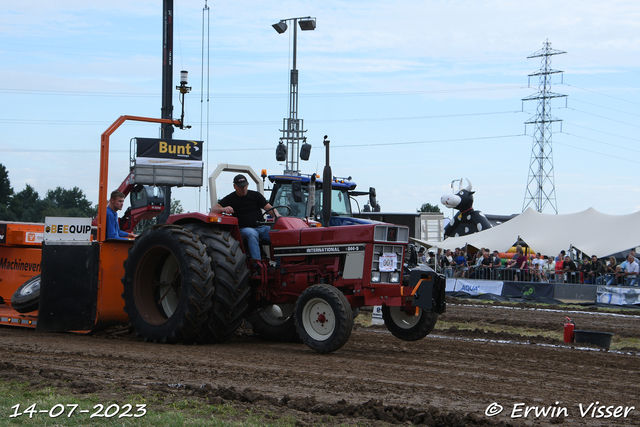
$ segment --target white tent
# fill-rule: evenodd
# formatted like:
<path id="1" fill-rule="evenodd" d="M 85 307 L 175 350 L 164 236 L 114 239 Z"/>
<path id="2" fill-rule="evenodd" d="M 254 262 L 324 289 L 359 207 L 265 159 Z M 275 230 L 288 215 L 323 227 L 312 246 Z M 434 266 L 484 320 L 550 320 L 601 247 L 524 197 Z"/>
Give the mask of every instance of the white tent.
<path id="1" fill-rule="evenodd" d="M 470 235 L 454 238 L 448 238 L 441 242 L 414 240 L 428 247 L 434 246 L 444 249 L 451 249 L 468 245 L 478 248 L 488 248 L 492 250 L 506 251 L 520 239 L 525 242 L 533 251 L 555 256 L 561 251 L 573 247 L 587 254 L 602 257 L 640 246 L 640 212 L 626 215 L 610 215 L 601 213 L 592 208 L 573 214 L 558 215 L 542 214 L 530 208 L 511 220 L 492 228 Z"/>

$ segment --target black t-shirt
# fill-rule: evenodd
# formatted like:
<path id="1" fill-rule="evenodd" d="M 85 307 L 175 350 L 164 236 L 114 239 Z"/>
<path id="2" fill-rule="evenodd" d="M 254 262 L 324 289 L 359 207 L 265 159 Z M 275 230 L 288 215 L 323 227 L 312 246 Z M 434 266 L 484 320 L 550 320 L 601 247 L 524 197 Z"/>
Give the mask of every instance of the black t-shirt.
<path id="1" fill-rule="evenodd" d="M 247 196 L 239 197 L 235 191 L 226 196 L 220 201 L 220 205 L 224 207 L 231 206 L 234 211 L 233 216 L 238 218 L 238 223 L 240 228 L 249 227 L 256 227 L 256 222 L 263 221 L 263 216 L 261 210 L 268 202 L 263 195 L 256 191 L 248 190 Z"/>

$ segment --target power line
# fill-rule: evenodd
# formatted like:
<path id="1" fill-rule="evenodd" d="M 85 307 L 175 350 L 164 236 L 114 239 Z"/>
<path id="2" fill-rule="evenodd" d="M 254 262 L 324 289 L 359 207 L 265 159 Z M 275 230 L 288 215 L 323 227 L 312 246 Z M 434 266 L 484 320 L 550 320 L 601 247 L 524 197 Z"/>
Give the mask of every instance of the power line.
<path id="1" fill-rule="evenodd" d="M 315 124 L 338 123 L 376 122 L 389 121 L 416 120 L 480 116 L 508 114 L 519 114 L 524 112 L 520 110 L 513 111 L 502 111 L 492 112 L 455 114 L 439 115 L 417 116 L 400 117 L 366 118 L 331 119 L 317 120 L 310 120 L 308 121 Z M 47 119 L 41 120 L 19 119 L 0 119 L 0 123 L 30 124 L 31 125 L 39 124 L 54 125 L 100 125 L 111 124 L 111 122 L 101 121 L 81 121 L 61 120 Z M 281 122 L 275 121 L 229 121 L 227 122 L 209 122 L 209 125 L 221 126 L 275 125 Z"/>
<path id="2" fill-rule="evenodd" d="M 626 139 L 636 142 L 640 142 L 640 139 L 637 139 L 619 135 L 608 132 L 595 129 L 579 125 L 569 122 L 564 121 L 566 122 L 563 123 L 573 126 L 577 127 L 596 132 L 604 133 L 605 134 L 619 138 Z M 637 151 L 635 150 L 630 149 L 627 147 L 619 146 L 612 144 L 606 144 L 619 148 L 628 149 L 633 151 Z"/>
<path id="3" fill-rule="evenodd" d="M 614 144 L 609 143 L 591 138 L 586 137 L 572 134 L 567 132 L 562 131 L 561 133 L 585 140 L 586 140 L 598 143 L 605 145 L 612 146 L 618 148 L 624 149 L 635 152 L 640 152 L 640 150 L 637 150 L 630 148 L 618 146 Z M 596 153 L 599 154 L 605 154 L 603 153 Z"/>
<path id="4" fill-rule="evenodd" d="M 308 120 L 312 123 L 327 123 L 350 122 L 365 122 L 388 121 L 435 119 L 459 117 L 480 116 L 505 114 L 522 113 L 519 109 L 515 111 L 501 111 L 497 112 L 475 113 L 452 114 L 442 115 L 419 116 L 399 117 L 375 118 L 353 119 L 340 119 L 332 120 L 334 119 L 322 120 Z"/>
<path id="5" fill-rule="evenodd" d="M 586 58 L 573 54 L 569 54 L 569 56 L 581 59 L 585 61 L 600 65 L 609 69 L 620 70 L 624 71 L 624 72 L 637 74 L 637 72 L 632 69 L 628 69 L 619 67 L 612 67 L 611 64 L 607 64 L 594 60 L 590 58 Z M 615 83 L 620 84 L 634 88 L 638 88 L 637 86 L 633 86 L 629 84 L 617 80 L 607 79 L 602 77 L 592 76 L 590 77 L 594 78 Z"/>
<path id="6" fill-rule="evenodd" d="M 601 105 L 578 100 L 579 99 L 572 98 L 572 101 L 574 101 L 582 103 L 604 109 L 610 110 L 616 112 L 630 115 L 638 117 L 640 117 L 640 114 L 637 114 L 628 112 L 607 107 Z"/>
<path id="7" fill-rule="evenodd" d="M 620 160 L 623 160 L 635 163 L 640 163 L 640 161 L 630 158 L 626 157 L 620 157 L 608 154 L 609 153 L 602 153 L 592 150 L 587 149 L 579 146 L 575 146 L 568 144 L 555 141 L 555 144 L 565 146 L 574 149 L 589 152 L 595 154 L 599 156 L 604 156 L 609 157 Z M 589 140 L 596 142 L 601 142 L 592 139 L 581 137 L 577 137 L 579 138 Z M 576 136 L 574 135 L 563 132 L 564 133 L 571 136 Z"/>
<path id="8" fill-rule="evenodd" d="M 495 139 L 512 138 L 516 137 L 527 136 L 526 134 L 516 134 L 512 135 L 501 135 L 474 137 L 451 139 L 429 140 L 420 141 L 398 142 L 351 144 L 340 145 L 331 143 L 333 148 L 359 148 L 377 146 L 394 146 L 407 145 L 428 144 L 446 142 L 446 143 L 453 142 L 471 141 Z M 0 149 L 0 152 L 5 152 L 10 153 L 17 152 L 21 153 L 30 152 L 47 152 L 74 153 L 85 154 L 83 153 L 97 154 L 100 149 L 90 150 L 70 150 L 42 149 L 34 147 L 29 148 L 11 149 Z M 248 148 L 235 148 L 211 149 L 211 151 L 218 152 L 235 152 L 258 151 L 272 151 L 272 148 Z M 112 152 L 128 152 L 128 150 L 112 150 Z"/>
<path id="9" fill-rule="evenodd" d="M 491 139 L 512 138 L 516 137 L 527 136 L 526 134 L 515 134 L 513 135 L 487 136 L 481 137 L 462 138 L 454 139 L 430 140 L 422 141 L 400 142 L 379 143 L 353 144 L 347 145 L 343 145 L 337 144 L 333 146 L 336 148 L 348 148 L 357 147 L 359 148 L 377 146 L 391 146 L 406 145 L 427 144 L 445 142 L 456 142 L 467 141 L 486 140 Z"/>
<path id="10" fill-rule="evenodd" d="M 610 95 L 609 95 L 596 91 L 580 87 L 565 83 L 560 83 L 563 85 L 571 87 L 582 90 L 584 91 L 594 93 L 603 96 L 622 101 L 637 105 L 640 105 L 640 103 L 617 97 Z"/>
<path id="11" fill-rule="evenodd" d="M 20 149 L 0 149 L 0 152 L 13 153 L 23 153 L 28 154 L 33 158 L 35 150 L 38 153 L 64 153 L 87 154 L 99 154 L 101 149 L 97 148 L 93 150 L 83 149 L 85 150 L 59 149 L 53 149 L 31 148 L 24 148 Z M 129 153 L 129 150 L 120 150 L 114 149 L 110 152 L 119 153 Z"/>
<path id="12" fill-rule="evenodd" d="M 307 93 L 299 95 L 304 98 L 311 97 L 362 97 L 385 96 L 423 95 L 434 94 L 461 93 L 505 90 L 524 89 L 528 86 L 521 86 L 508 85 L 502 86 L 439 90 L 409 91 L 369 92 L 323 92 Z M 132 92 L 124 93 L 85 91 L 51 90 L 30 89 L 0 88 L 0 93 L 15 94 L 85 96 L 124 97 L 161 97 L 160 93 L 142 93 Z M 242 99 L 251 98 L 283 98 L 287 96 L 280 93 L 251 93 L 221 92 L 210 94 L 212 98 L 226 99 L 227 98 L 238 98 Z"/>
<path id="13" fill-rule="evenodd" d="M 596 117 L 597 117 L 608 120 L 623 124 L 634 127 L 640 127 L 640 125 L 628 123 L 623 121 L 610 118 L 596 114 L 576 109 L 569 107 L 564 107 L 567 109 L 578 112 Z"/>
<path id="14" fill-rule="evenodd" d="M 28 95 L 54 95 L 58 96 L 62 95 L 71 96 L 87 96 L 96 97 L 100 96 L 105 97 L 137 97 L 146 98 L 161 97 L 161 94 L 147 93 L 133 93 L 101 92 L 79 91 L 53 90 L 42 90 L 20 89 L 15 89 L 0 89 L 0 93 Z"/>

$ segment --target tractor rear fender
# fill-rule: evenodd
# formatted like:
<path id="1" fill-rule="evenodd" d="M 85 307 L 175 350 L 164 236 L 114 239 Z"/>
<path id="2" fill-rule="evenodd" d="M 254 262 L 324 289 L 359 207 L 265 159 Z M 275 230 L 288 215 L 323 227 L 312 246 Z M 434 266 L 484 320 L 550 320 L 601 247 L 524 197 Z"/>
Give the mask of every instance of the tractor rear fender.
<path id="1" fill-rule="evenodd" d="M 188 224 L 197 225 L 204 225 L 223 228 L 231 230 L 231 234 L 240 244 L 241 250 L 246 253 L 238 225 L 237 218 L 232 216 L 213 213 L 208 214 L 196 213 L 190 213 L 171 215 L 167 221 L 168 224 L 173 224 L 183 226 L 187 226 Z"/>

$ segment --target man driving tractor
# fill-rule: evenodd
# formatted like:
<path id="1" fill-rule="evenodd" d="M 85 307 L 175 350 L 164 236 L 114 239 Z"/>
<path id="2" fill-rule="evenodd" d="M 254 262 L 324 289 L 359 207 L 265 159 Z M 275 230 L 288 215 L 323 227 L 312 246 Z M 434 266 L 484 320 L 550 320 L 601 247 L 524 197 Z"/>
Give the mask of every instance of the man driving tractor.
<path id="1" fill-rule="evenodd" d="M 279 213 L 271 206 L 261 193 L 248 189 L 248 181 L 244 175 L 239 174 L 234 177 L 233 184 L 234 191 L 226 196 L 217 204 L 211 209 L 211 213 L 222 213 L 232 215 L 238 219 L 238 224 L 242 237 L 247 243 L 249 254 L 251 259 L 260 259 L 260 240 L 270 243 L 269 232 L 271 228 L 267 225 L 259 225 L 263 218 L 262 210 L 267 211 L 273 210 L 273 216 L 277 218 Z"/>

